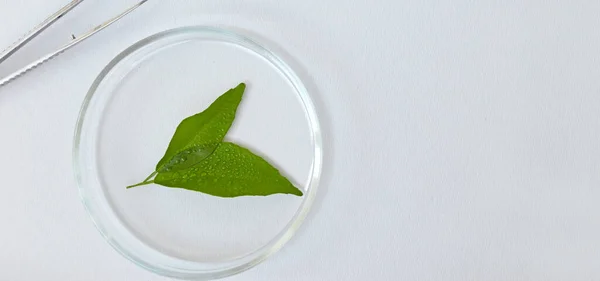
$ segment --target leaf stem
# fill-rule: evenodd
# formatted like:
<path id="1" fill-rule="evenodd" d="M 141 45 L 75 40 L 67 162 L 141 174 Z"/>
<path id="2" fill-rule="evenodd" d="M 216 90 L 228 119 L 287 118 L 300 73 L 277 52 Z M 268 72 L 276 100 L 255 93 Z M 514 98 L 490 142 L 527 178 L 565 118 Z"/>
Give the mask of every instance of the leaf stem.
<path id="1" fill-rule="evenodd" d="M 147 185 L 155 183 L 154 182 L 153 180 L 149 181 L 146 180 L 142 182 L 134 185 L 128 186 L 127 185 L 127 189 L 129 189 L 135 187 Z"/>
<path id="2" fill-rule="evenodd" d="M 152 178 L 159 172 L 155 171 L 145 179 L 144 180 L 143 182 L 147 182 Z"/>

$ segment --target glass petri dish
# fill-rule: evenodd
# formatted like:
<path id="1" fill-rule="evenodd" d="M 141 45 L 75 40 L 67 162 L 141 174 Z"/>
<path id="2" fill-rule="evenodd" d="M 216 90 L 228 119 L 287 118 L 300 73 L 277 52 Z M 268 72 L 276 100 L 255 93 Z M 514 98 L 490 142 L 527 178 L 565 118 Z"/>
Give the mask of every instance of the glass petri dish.
<path id="1" fill-rule="evenodd" d="M 293 235 L 304 219 L 316 194 L 322 167 L 321 136 L 316 112 L 306 88 L 301 80 L 283 60 L 264 47 L 239 33 L 212 27 L 186 27 L 163 32 L 144 39 L 125 50 L 109 63 L 93 83 L 82 106 L 75 134 L 74 147 L 74 169 L 83 203 L 97 228 L 109 244 L 121 254 L 141 267 L 162 275 L 181 279 L 212 280 L 236 274 L 257 265 L 282 247 Z M 236 120 L 226 139 L 244 145 L 267 159 L 304 191 L 304 196 L 278 195 L 259 197 L 220 198 L 196 192 L 153 185 L 128 189 L 124 187 L 143 180 L 162 156 L 178 123 L 186 117 L 202 111 L 220 95 L 241 82 L 247 83 L 247 89 L 237 114 Z"/>

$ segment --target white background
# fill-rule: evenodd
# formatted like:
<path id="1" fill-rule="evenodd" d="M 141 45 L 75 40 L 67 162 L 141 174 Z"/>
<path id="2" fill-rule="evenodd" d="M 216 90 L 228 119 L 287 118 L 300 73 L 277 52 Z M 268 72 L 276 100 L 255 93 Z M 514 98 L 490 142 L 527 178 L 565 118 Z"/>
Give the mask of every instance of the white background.
<path id="1" fill-rule="evenodd" d="M 79 107 L 93 79 L 116 54 L 140 39 L 163 30 L 186 25 L 208 24 L 241 28 L 273 42 L 291 58 L 311 88 L 323 123 L 326 148 L 325 175 L 318 199 L 302 229 L 283 250 L 258 267 L 228 280 L 600 280 L 600 1 L 464 1 L 304 0 L 300 1 L 252 0 L 150 0 L 145 6 L 112 27 L 10 85 L 0 89 L 0 280 L 167 280 L 136 267 L 113 250 L 96 231 L 80 203 L 71 168 L 72 137 Z M 87 1 L 9 61 L 0 66 L 2 76 L 69 40 L 71 34 L 79 34 L 134 3 L 136 1 Z M 64 0 L 0 0 L 0 46 L 6 46 L 68 1 Z"/>

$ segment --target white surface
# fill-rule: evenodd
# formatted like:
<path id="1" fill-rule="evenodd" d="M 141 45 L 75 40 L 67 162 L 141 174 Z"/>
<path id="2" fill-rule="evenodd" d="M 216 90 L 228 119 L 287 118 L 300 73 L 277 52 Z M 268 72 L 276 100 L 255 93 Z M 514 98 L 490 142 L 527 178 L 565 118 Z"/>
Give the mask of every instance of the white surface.
<path id="1" fill-rule="evenodd" d="M 79 201 L 71 169 L 72 135 L 80 103 L 93 79 L 110 59 L 135 41 L 164 29 L 194 24 L 215 24 L 243 28 L 278 45 L 298 66 L 314 92 L 324 126 L 327 149 L 325 177 L 316 205 L 300 232 L 282 251 L 256 268 L 229 280 L 600 280 L 600 110 L 600 22 L 598 1 L 315 1 L 251 1 L 231 0 L 209 1 L 150 1 L 146 7 L 48 64 L 0 90 L 0 172 L 4 192 L 0 199 L 0 254 L 1 280 L 166 280 L 134 266 L 109 247 L 93 227 Z M 0 76 L 51 49 L 135 1 L 87 1 L 0 69 Z M 10 43 L 67 0 L 0 0 L 0 47 Z"/>

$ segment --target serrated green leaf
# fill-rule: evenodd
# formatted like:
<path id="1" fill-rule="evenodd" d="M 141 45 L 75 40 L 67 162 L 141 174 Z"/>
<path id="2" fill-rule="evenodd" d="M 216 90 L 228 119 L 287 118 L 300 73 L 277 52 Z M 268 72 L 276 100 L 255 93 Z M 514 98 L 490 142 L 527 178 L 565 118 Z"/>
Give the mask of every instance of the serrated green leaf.
<path id="1" fill-rule="evenodd" d="M 281 193 L 302 196 L 302 192 L 297 188 L 274 167 L 262 158 L 256 155 L 247 149 L 232 143 L 222 142 L 212 154 L 192 167 L 182 170 L 170 172 L 159 172 L 153 182 L 168 187 L 182 188 L 221 197 L 256 196 L 263 196 Z"/>
<path id="2" fill-rule="evenodd" d="M 178 126 L 165 154 L 156 166 L 156 172 L 162 172 L 182 170 L 192 166 L 196 164 L 211 154 L 220 144 L 230 128 L 235 118 L 236 112 L 245 90 L 246 85 L 241 83 L 218 98 L 204 111 L 200 113 L 184 119 Z"/>

